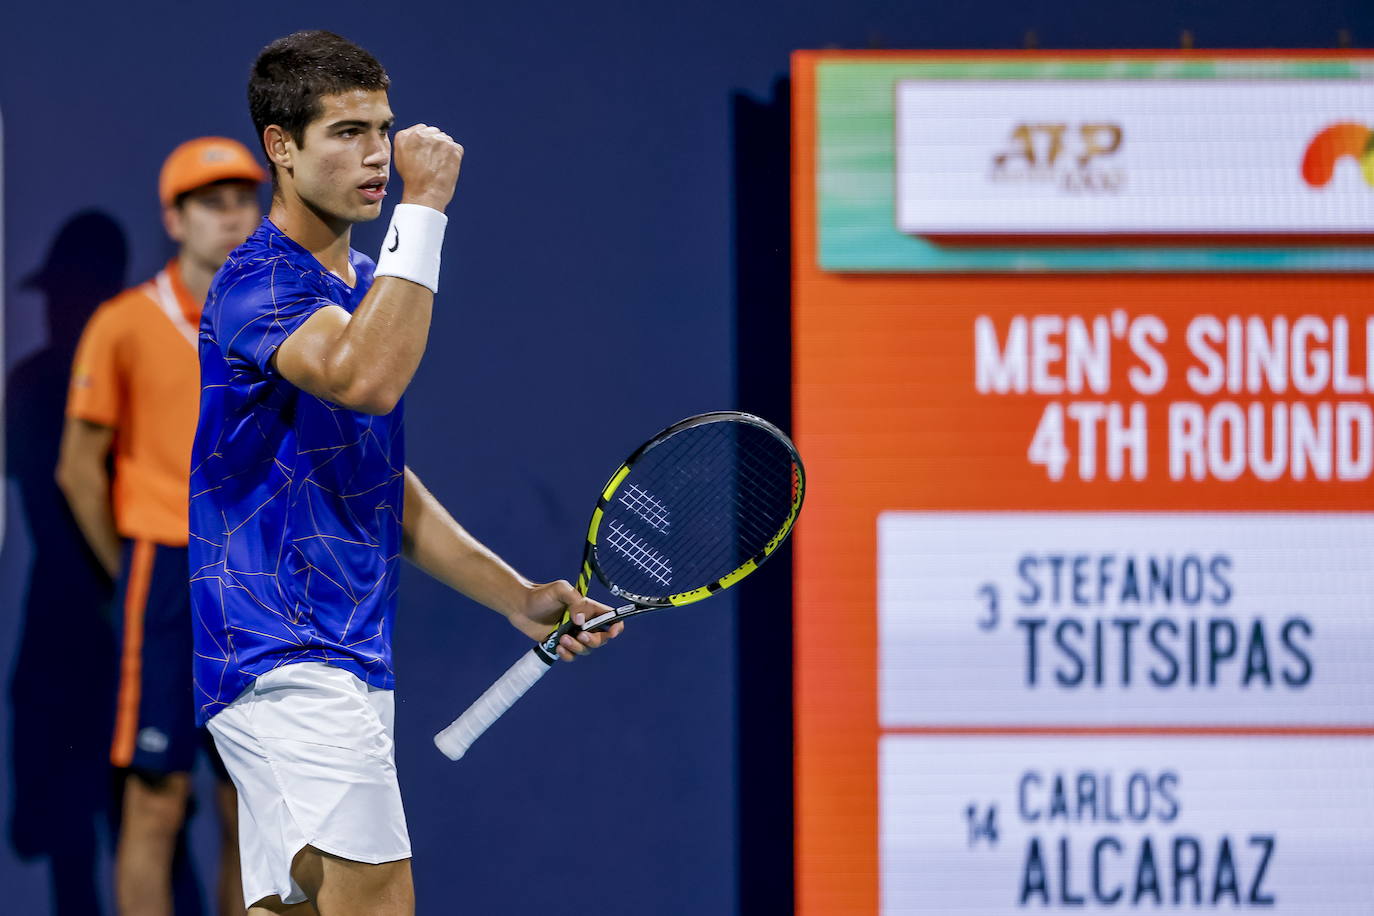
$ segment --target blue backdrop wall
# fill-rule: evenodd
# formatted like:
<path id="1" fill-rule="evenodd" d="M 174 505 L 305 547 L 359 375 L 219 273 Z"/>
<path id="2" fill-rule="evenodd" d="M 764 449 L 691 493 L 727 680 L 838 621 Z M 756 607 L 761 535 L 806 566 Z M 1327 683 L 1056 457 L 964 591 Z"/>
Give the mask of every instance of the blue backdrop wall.
<path id="1" fill-rule="evenodd" d="M 400 125 L 422 120 L 448 128 L 468 149 L 445 248 L 445 276 L 428 355 L 408 395 L 410 462 L 468 527 L 532 577 L 571 576 L 591 495 L 624 452 L 650 431 L 693 412 L 733 405 L 787 419 L 787 52 L 804 47 L 1017 48 L 1030 28 L 1045 47 L 1173 47 L 1187 28 L 1201 47 L 1334 46 L 1343 27 L 1357 44 L 1374 38 L 1374 13 L 1367 3 L 1260 0 L 922 4 L 705 0 L 691 5 L 425 2 L 403 6 L 302 0 L 270 6 L 13 4 L 5 8 L 0 93 L 3 126 L 5 438 L 4 542 L 0 554 L 0 653 L 8 691 L 0 709 L 0 746 L 8 763 L 0 793 L 0 882 L 7 912 L 87 914 L 108 912 L 111 782 L 103 764 L 114 670 L 106 586 L 85 556 L 51 479 L 70 352 L 84 319 L 101 299 L 150 275 L 172 251 L 161 230 L 155 196 L 157 167 L 174 144 L 197 134 L 228 134 L 254 145 L 243 95 L 248 63 L 265 42 L 300 27 L 332 28 L 366 45 L 389 67 Z M 790 911 L 790 704 L 786 566 L 777 563 L 734 597 L 703 607 L 701 619 L 647 619 L 590 662 L 567 667 L 516 709 L 458 766 L 438 756 L 428 738 L 525 648 L 502 621 L 408 569 L 397 631 L 399 762 L 410 819 L 421 913 L 779 914 Z M 207 859 L 210 817 L 198 816 L 194 858 Z M 355 246 L 375 252 L 382 226 L 358 229 Z"/>

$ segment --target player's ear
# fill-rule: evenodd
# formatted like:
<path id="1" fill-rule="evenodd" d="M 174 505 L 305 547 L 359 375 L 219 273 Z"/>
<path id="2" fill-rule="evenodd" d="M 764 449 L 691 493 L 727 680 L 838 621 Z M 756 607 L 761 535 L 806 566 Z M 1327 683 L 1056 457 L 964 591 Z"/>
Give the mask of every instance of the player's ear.
<path id="1" fill-rule="evenodd" d="M 290 171 L 292 165 L 292 147 L 287 134 L 278 124 L 265 127 L 263 137 L 263 144 L 267 155 L 271 162 L 282 169 Z"/>

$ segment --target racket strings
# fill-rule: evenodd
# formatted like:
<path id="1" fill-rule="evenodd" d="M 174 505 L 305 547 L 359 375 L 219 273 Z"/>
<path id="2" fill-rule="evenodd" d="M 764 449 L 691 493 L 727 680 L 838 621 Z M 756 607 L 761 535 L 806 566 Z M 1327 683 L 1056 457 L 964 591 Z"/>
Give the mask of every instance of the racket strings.
<path id="1" fill-rule="evenodd" d="M 766 495 L 747 488 L 752 487 L 763 487 L 766 477 L 755 470 L 742 482 L 746 489 L 742 491 L 738 489 L 723 491 L 734 510 L 733 519 L 739 526 L 740 563 L 757 553 L 777 532 L 783 517 L 764 509 L 776 506 Z M 724 507 L 720 507 L 722 511 L 717 514 L 715 521 L 722 524 L 730 520 Z M 741 468 L 747 470 L 747 466 L 742 464 Z"/>
<path id="2" fill-rule="evenodd" d="M 668 528 L 668 510 L 666 506 L 650 494 L 634 484 L 628 484 L 624 492 L 617 498 L 619 502 L 657 530 L 667 534 Z"/>
<path id="3" fill-rule="evenodd" d="M 608 533 L 605 539 L 606 544 L 616 550 L 648 576 L 665 588 L 670 587 L 673 570 L 668 561 L 648 544 L 614 520 L 608 523 Z"/>
<path id="4" fill-rule="evenodd" d="M 649 449 L 633 466 L 621 490 L 606 507 L 597 564 L 605 581 L 637 595 L 660 597 L 698 588 L 714 582 L 763 552 L 765 546 L 779 534 L 788 518 L 799 475 L 791 448 L 766 429 L 742 422 L 714 422 L 684 429 Z"/>

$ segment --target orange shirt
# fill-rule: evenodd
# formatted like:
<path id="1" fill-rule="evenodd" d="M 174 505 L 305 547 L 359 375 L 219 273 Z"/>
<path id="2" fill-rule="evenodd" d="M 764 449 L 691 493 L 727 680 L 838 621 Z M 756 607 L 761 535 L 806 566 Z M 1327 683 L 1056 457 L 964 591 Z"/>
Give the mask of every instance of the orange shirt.
<path id="1" fill-rule="evenodd" d="M 185 287 L 175 258 L 150 281 L 124 292 L 100 306 L 88 322 L 76 350 L 66 415 L 115 428 L 113 500 L 116 525 L 121 536 L 179 546 L 188 542 L 189 461 L 199 408 L 198 328 L 202 304 L 194 301 Z"/>

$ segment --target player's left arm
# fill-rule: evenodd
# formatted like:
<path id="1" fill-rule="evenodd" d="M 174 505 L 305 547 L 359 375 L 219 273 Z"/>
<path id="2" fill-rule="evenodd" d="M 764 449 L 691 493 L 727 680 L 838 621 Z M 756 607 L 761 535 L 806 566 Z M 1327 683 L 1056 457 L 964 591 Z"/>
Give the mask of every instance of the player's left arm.
<path id="1" fill-rule="evenodd" d="M 583 596 L 565 580 L 533 584 L 465 530 L 423 485 L 410 467 L 405 468 L 403 525 L 404 555 L 418 567 L 460 593 L 504 615 L 517 629 L 539 642 L 560 622 L 566 608 L 578 623 L 607 611 L 608 607 Z M 557 652 L 566 661 L 599 647 L 622 631 L 622 622 L 603 632 L 564 636 Z"/>

